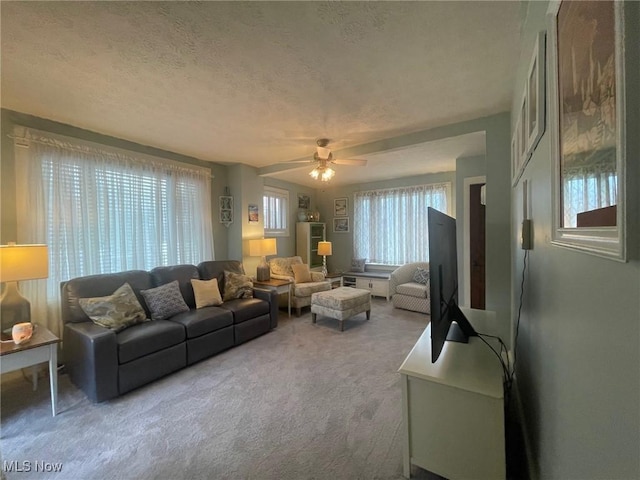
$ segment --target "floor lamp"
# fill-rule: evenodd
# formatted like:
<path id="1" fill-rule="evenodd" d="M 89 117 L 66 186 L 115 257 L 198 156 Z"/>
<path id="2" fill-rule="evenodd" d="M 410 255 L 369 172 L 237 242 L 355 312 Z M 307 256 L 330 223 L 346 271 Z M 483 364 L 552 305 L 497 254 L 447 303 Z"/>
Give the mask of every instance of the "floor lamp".
<path id="1" fill-rule="evenodd" d="M 323 262 L 322 273 L 326 276 L 328 272 L 326 262 L 326 256 L 332 256 L 332 243 L 328 241 L 319 241 L 318 244 L 318 255 L 323 255 Z"/>
<path id="2" fill-rule="evenodd" d="M 18 288 L 18 281 L 48 278 L 48 249 L 46 245 L 17 245 L 13 242 L 7 245 L 0 245 L 0 282 L 6 283 L 4 291 L 0 299 L 0 305 L 1 327 L 2 331 L 9 330 L 17 323 L 30 322 L 31 318 L 30 302 L 21 294 Z"/>
<path id="3" fill-rule="evenodd" d="M 267 238 L 265 239 L 255 239 L 249 240 L 249 256 L 261 256 L 261 263 L 257 266 L 256 277 L 256 281 L 268 281 L 270 278 L 270 268 L 266 261 L 266 255 L 276 255 L 277 253 L 276 238 Z"/>

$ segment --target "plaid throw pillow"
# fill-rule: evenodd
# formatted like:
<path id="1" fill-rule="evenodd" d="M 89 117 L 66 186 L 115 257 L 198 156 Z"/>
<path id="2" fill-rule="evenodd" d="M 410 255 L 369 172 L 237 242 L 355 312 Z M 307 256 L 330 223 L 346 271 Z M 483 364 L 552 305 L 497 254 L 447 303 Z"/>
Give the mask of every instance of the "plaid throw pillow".
<path id="1" fill-rule="evenodd" d="M 418 266 L 414 274 L 413 279 L 416 282 L 425 285 L 428 283 L 430 276 L 429 271 L 423 268 L 419 267 Z"/>

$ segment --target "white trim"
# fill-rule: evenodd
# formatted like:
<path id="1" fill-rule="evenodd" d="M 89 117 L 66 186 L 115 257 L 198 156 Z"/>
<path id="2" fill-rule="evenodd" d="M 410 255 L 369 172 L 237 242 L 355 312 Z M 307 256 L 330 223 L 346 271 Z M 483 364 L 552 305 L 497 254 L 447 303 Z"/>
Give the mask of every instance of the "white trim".
<path id="1" fill-rule="evenodd" d="M 290 216 L 291 211 L 290 204 L 290 194 L 288 190 L 276 187 L 265 185 L 263 189 L 263 208 L 264 206 L 264 197 L 270 194 L 274 196 L 286 199 L 284 203 L 286 210 L 284 217 L 286 222 L 286 227 L 283 229 L 272 229 L 264 228 L 264 236 L 275 237 L 290 237 L 290 226 L 292 222 Z M 267 220 L 266 212 L 263 212 L 263 223 Z"/>

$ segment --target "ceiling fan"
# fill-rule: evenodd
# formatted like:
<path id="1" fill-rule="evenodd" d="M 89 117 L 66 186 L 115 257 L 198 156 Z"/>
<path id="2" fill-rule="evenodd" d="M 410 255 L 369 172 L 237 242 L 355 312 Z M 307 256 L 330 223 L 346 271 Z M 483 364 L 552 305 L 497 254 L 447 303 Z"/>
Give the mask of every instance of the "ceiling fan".
<path id="1" fill-rule="evenodd" d="M 367 164 L 367 160 L 361 159 L 338 159 L 334 157 L 331 151 L 328 147 L 330 140 L 326 138 L 320 138 L 316 140 L 317 149 L 313 156 L 313 160 L 300 160 L 292 162 L 293 163 L 317 162 L 316 166 L 309 174 L 312 178 L 327 182 L 335 175 L 335 171 L 331 168 L 330 164 L 357 166 L 364 166 Z"/>

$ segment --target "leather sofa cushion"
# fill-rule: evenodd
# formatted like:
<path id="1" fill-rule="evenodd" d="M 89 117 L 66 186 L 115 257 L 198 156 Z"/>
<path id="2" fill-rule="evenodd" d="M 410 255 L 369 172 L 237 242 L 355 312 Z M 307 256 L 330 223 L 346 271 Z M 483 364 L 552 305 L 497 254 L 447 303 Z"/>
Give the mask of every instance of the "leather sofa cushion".
<path id="1" fill-rule="evenodd" d="M 170 266 L 156 267 L 149 272 L 155 287 L 165 285 L 177 280 L 180 291 L 185 302 L 189 308 L 196 308 L 195 299 L 191 279 L 200 279 L 198 268 L 193 265 L 176 265 Z"/>
<path id="2" fill-rule="evenodd" d="M 225 302 L 219 307 L 231 311 L 233 314 L 234 320 L 234 324 L 237 324 L 270 313 L 269 302 L 255 298 L 248 299 L 238 299 Z"/>
<path id="3" fill-rule="evenodd" d="M 180 324 L 166 320 L 157 320 L 143 323 L 126 329 L 116 335 L 116 341 L 118 345 L 118 358 L 120 365 L 150 354 L 167 348 L 185 341 L 185 328 Z"/>
<path id="4" fill-rule="evenodd" d="M 90 320 L 79 304 L 79 298 L 87 298 L 102 297 L 111 295 L 126 282 L 131 286 L 138 300 L 145 310 L 147 317 L 152 317 L 139 291 L 154 287 L 149 272 L 138 270 L 134 270 L 112 274 L 100 274 L 75 278 L 61 284 L 61 304 L 62 318 L 64 322 L 84 322 Z"/>
<path id="5" fill-rule="evenodd" d="M 186 312 L 173 316 L 169 321 L 180 323 L 185 327 L 187 334 L 187 338 L 193 338 L 233 325 L 233 313 L 220 307 L 203 307 L 203 308 Z"/>
<path id="6" fill-rule="evenodd" d="M 427 298 L 428 294 L 427 286 L 416 282 L 409 282 L 396 286 L 396 293 L 410 296 L 420 298 Z"/>

